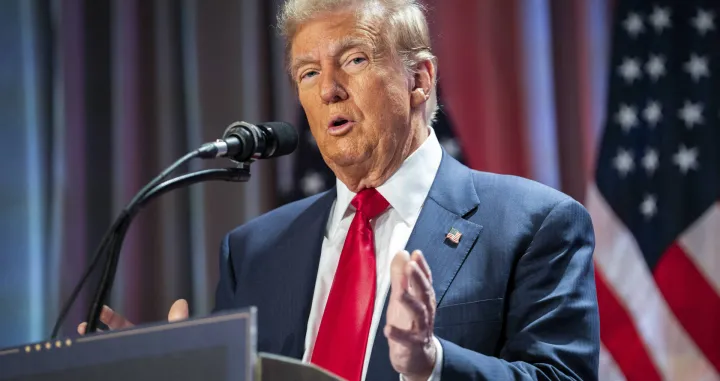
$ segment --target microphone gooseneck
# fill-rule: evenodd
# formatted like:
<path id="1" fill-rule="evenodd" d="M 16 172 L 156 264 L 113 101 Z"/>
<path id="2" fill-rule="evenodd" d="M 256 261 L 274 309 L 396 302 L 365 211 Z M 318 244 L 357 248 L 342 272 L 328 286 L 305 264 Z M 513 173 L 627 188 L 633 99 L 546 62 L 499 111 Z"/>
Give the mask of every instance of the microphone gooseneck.
<path id="1" fill-rule="evenodd" d="M 222 139 L 204 144 L 199 148 L 187 154 L 164 170 L 160 174 L 141 189 L 121 212 L 102 239 L 82 277 L 63 306 L 52 330 L 51 339 L 55 339 L 74 302 L 103 257 L 105 257 L 105 263 L 99 284 L 87 314 L 87 323 L 86 334 L 95 332 L 100 321 L 100 315 L 110 292 L 115 275 L 124 238 L 133 219 L 148 202 L 165 193 L 175 189 L 206 181 L 220 181 L 246 182 L 250 178 L 249 165 L 253 160 L 277 157 L 291 153 L 296 149 L 298 142 L 298 132 L 289 124 L 282 122 L 269 122 L 255 125 L 245 122 L 236 122 L 227 127 Z M 210 159 L 219 157 L 226 157 L 240 165 L 230 168 L 212 169 L 193 172 L 164 181 L 171 173 L 184 164 L 196 158 Z"/>

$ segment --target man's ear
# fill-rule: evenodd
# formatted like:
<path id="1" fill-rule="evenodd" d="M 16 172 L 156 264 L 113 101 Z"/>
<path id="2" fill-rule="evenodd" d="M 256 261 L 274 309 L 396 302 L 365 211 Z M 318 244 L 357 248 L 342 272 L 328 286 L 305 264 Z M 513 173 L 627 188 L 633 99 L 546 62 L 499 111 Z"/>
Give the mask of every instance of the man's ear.
<path id="1" fill-rule="evenodd" d="M 415 72 L 413 80 L 413 87 L 411 90 L 411 107 L 415 108 L 424 104 L 430 97 L 430 93 L 432 90 L 436 75 L 435 70 L 435 66 L 431 60 L 425 60 L 418 63 L 415 68 Z"/>

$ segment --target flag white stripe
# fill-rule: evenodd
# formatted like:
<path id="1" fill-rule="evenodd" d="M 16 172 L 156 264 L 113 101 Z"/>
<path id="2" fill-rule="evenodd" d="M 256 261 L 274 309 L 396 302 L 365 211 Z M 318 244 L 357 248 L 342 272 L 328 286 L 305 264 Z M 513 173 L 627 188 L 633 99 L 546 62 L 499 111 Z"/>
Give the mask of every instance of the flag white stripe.
<path id="1" fill-rule="evenodd" d="M 720 377 L 682 327 L 670 310 L 656 285 L 633 236 L 614 215 L 593 183 L 588 187 L 587 207 L 592 217 L 596 235 L 596 247 L 594 256 L 596 264 L 635 323 L 639 335 L 645 343 L 649 356 L 664 379 L 689 381 L 698 380 L 707 381 L 720 379 Z"/>
<path id="2" fill-rule="evenodd" d="M 604 345 L 601 345 L 600 351 L 599 366 L 599 381 L 626 381 L 625 377 L 615 362 L 611 354 Z"/>
<path id="3" fill-rule="evenodd" d="M 703 273 L 708 282 L 712 285 L 717 293 L 720 294 L 720 206 L 716 203 L 681 236 L 680 243 L 688 256 L 695 264 L 699 271 Z"/>

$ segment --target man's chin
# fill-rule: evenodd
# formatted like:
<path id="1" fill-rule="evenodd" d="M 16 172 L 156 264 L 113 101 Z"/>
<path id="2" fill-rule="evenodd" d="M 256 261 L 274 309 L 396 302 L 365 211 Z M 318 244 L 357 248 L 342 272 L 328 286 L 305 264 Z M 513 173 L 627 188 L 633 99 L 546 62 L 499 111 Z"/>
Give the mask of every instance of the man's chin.
<path id="1" fill-rule="evenodd" d="M 331 167 L 342 168 L 349 168 L 356 167 L 358 164 L 364 162 L 356 156 L 351 156 L 343 155 L 334 157 L 330 160 L 332 163 Z"/>
<path id="2" fill-rule="evenodd" d="M 371 153 L 360 153 L 343 152 L 324 156 L 324 158 L 329 167 L 334 171 L 339 170 L 349 170 L 353 168 L 357 168 L 368 162 L 371 156 Z"/>

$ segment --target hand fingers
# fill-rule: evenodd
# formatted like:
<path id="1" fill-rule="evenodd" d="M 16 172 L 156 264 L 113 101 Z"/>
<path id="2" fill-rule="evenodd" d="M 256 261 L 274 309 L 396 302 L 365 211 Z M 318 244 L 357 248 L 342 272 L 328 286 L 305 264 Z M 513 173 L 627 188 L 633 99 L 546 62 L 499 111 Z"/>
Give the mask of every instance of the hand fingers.
<path id="1" fill-rule="evenodd" d="M 99 319 L 111 329 L 118 329 L 131 327 L 134 325 L 119 314 L 113 311 L 110 307 L 104 306 Z M 168 316 L 168 321 L 173 322 L 186 319 L 189 317 L 189 307 L 187 301 L 183 299 L 178 299 L 171 307 Z M 87 328 L 87 323 L 83 322 L 77 326 L 77 332 L 81 335 L 85 335 Z M 103 332 L 99 328 L 97 332 Z"/>
<path id="2" fill-rule="evenodd" d="M 405 266 L 410 260 L 410 256 L 408 252 L 403 250 L 397 253 L 393 258 L 391 265 L 391 297 L 399 298 L 401 294 L 407 290 L 408 286 L 407 278 L 405 275 Z"/>
<path id="3" fill-rule="evenodd" d="M 415 324 L 415 329 L 419 331 L 424 331 L 428 329 L 429 322 L 428 315 L 428 310 L 426 306 L 422 301 L 417 298 L 406 292 L 403 295 L 401 300 L 404 306 L 410 310 L 414 316 L 412 320 Z"/>
<path id="4" fill-rule="evenodd" d="M 386 325 L 383 332 L 385 336 L 389 339 L 400 343 L 407 346 L 426 345 L 430 339 L 427 335 L 409 330 L 404 330 L 391 325 Z"/>
<path id="5" fill-rule="evenodd" d="M 169 311 L 168 316 L 168 322 L 174 322 L 187 319 L 189 316 L 189 307 L 187 301 L 183 299 L 179 299 L 174 302 Z"/>
<path id="6" fill-rule="evenodd" d="M 99 319 L 111 329 L 119 329 L 131 327 L 134 325 L 121 315 L 115 312 L 108 306 L 104 306 Z"/>
<path id="7" fill-rule="evenodd" d="M 85 335 L 87 326 L 87 324 L 88 323 L 84 322 L 80 324 L 79 324 L 77 328 L 78 333 L 81 335 Z M 97 328 L 97 332 L 103 332 L 102 330 L 98 329 Z"/>
<path id="8" fill-rule="evenodd" d="M 416 262 L 431 284 L 433 282 L 432 278 L 432 274 L 430 268 L 421 251 L 422 250 L 414 250 L 410 259 Z"/>
<path id="9" fill-rule="evenodd" d="M 408 277 L 412 292 L 410 293 L 415 297 L 419 298 L 429 311 L 434 310 L 435 304 L 434 295 L 434 291 L 429 281 L 416 262 L 412 261 L 406 265 L 406 276 Z"/>
<path id="10" fill-rule="evenodd" d="M 103 306 L 100 317 L 100 321 L 107 325 L 111 329 L 117 329 L 126 328 L 134 325 L 128 321 L 123 317 L 115 312 L 107 306 Z M 87 330 L 87 322 L 83 322 L 77 326 L 77 332 L 81 335 L 85 335 Z M 103 331 L 97 328 L 97 332 L 101 332 Z"/>

